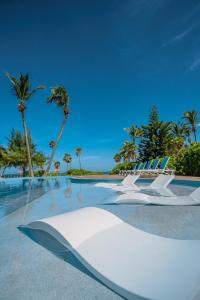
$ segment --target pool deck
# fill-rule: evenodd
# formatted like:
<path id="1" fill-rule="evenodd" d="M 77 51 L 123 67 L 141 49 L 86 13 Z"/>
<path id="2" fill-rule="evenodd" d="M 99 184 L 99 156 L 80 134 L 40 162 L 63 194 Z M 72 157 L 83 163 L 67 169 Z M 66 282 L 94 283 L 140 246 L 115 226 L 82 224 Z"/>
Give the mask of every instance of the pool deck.
<path id="1" fill-rule="evenodd" d="M 123 179 L 124 177 L 125 176 L 117 175 L 89 175 L 87 176 L 73 176 L 73 178 L 87 180 L 91 179 L 96 180 L 112 180 Z M 194 181 L 200 181 L 200 177 L 188 176 L 177 176 L 179 175 L 175 176 L 175 180 L 179 180 Z M 139 178 L 154 178 L 154 177 L 150 175 L 144 175 Z"/>
<path id="2" fill-rule="evenodd" d="M 102 284 L 89 273 L 71 253 L 61 247 L 51 235 L 44 235 L 40 231 L 38 235 L 39 240 L 34 240 L 34 235 L 29 234 L 19 230 L 19 226 L 28 224 L 36 220 L 61 214 L 85 207 L 101 207 L 117 216 L 125 222 L 136 228 L 158 236 L 187 240 L 200 240 L 200 206 L 174 206 L 134 205 L 106 205 L 104 201 L 109 201 L 114 200 L 117 195 L 116 190 L 96 188 L 92 182 L 83 182 L 73 183 L 66 177 L 58 177 L 56 178 L 49 178 L 48 182 L 41 181 L 42 186 L 37 186 L 47 191 L 42 196 L 37 198 L 33 201 L 29 201 L 29 192 L 25 195 L 27 199 L 26 203 L 0 219 L 0 239 L 1 243 L 0 252 L 0 299 L 11 300 L 42 300 L 46 299 L 51 300 L 122 300 L 123 298 Z M 171 191 L 178 196 L 185 195 L 189 195 L 195 187 L 175 184 L 170 186 Z M 85 176 L 81 178 L 119 179 L 123 177 L 107 175 L 109 176 Z M 5 202 L 5 210 L 10 202 L 13 206 L 13 198 L 8 198 Z M 133 295 L 132 300 L 147 300 L 137 295 Z M 13 183 L 20 185 L 20 179 Z"/>

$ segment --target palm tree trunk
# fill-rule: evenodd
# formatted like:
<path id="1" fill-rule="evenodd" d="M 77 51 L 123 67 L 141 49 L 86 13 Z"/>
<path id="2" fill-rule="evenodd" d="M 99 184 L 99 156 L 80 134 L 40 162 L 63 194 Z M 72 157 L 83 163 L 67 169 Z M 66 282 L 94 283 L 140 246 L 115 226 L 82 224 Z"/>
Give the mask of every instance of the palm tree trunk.
<path id="1" fill-rule="evenodd" d="M 196 130 L 195 126 L 193 129 L 194 137 L 195 142 L 197 142 Z"/>
<path id="2" fill-rule="evenodd" d="M 44 175 L 45 176 L 47 176 L 50 170 L 54 157 L 56 150 L 58 146 L 58 145 L 63 133 L 65 124 L 67 119 L 67 117 L 65 116 L 62 123 L 59 135 L 58 136 L 57 140 L 53 148 L 52 152 L 48 165 L 47 169 Z"/>
<path id="3" fill-rule="evenodd" d="M 24 130 L 25 139 L 27 151 L 28 159 L 28 160 L 29 176 L 32 177 L 34 177 L 34 173 L 33 172 L 31 159 L 30 150 L 28 138 L 26 123 L 25 118 L 24 111 L 22 111 L 22 119 Z"/>
<path id="4" fill-rule="evenodd" d="M 26 167 L 24 165 L 22 168 L 22 177 L 25 177 L 26 173 Z"/>
<path id="5" fill-rule="evenodd" d="M 79 161 L 80 171 L 82 169 L 81 165 L 80 154 L 79 156 Z"/>

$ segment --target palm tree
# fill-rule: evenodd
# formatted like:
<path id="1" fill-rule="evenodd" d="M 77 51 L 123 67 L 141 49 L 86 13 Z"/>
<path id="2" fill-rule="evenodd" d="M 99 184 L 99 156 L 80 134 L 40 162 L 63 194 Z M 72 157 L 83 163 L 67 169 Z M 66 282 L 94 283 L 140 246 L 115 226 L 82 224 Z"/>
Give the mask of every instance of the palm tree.
<path id="1" fill-rule="evenodd" d="M 171 146 L 170 148 L 174 151 L 171 152 L 175 152 L 176 156 L 179 152 L 183 147 L 185 143 L 185 139 L 186 137 L 185 133 L 186 127 L 184 123 L 179 122 L 177 123 L 171 123 L 171 131 L 172 135 Z"/>
<path id="2" fill-rule="evenodd" d="M 136 140 L 137 138 L 141 138 L 143 134 L 143 130 L 142 129 L 138 127 L 133 125 L 134 126 L 132 126 L 129 128 L 124 128 L 125 131 L 129 134 L 133 141 L 133 144 L 136 145 Z"/>
<path id="3" fill-rule="evenodd" d="M 54 148 L 55 144 L 55 143 L 52 139 L 49 143 L 49 146 L 52 150 Z"/>
<path id="4" fill-rule="evenodd" d="M 37 90 L 41 90 L 44 89 L 44 86 L 39 86 L 31 90 L 31 88 L 28 74 L 21 74 L 18 80 L 17 78 L 16 78 L 9 73 L 7 71 L 5 74 L 11 82 L 14 93 L 19 100 L 18 109 L 21 114 L 22 118 L 25 139 L 28 158 L 29 175 L 30 177 L 34 177 L 34 173 L 33 173 L 31 157 L 27 129 L 26 121 L 25 117 L 26 103 L 32 96 Z"/>
<path id="5" fill-rule="evenodd" d="M 185 134 L 185 128 L 186 128 L 185 124 L 184 124 L 180 122 L 176 123 L 172 123 L 172 133 L 174 136 L 175 137 L 180 138 L 184 138 Z"/>
<path id="6" fill-rule="evenodd" d="M 58 137 L 53 148 L 52 152 L 47 168 L 45 175 L 46 175 L 49 173 L 54 157 L 58 145 L 63 133 L 65 124 L 67 119 L 69 115 L 69 107 L 68 109 L 69 102 L 69 98 L 68 94 L 66 90 L 63 86 L 56 86 L 51 89 L 51 96 L 48 97 L 48 103 L 55 103 L 57 106 L 62 108 L 63 112 L 63 119 Z"/>
<path id="7" fill-rule="evenodd" d="M 79 160 L 79 164 L 80 170 L 82 169 L 81 165 L 81 161 L 80 157 L 82 153 L 82 149 L 80 148 L 76 148 L 76 156 L 77 156 Z"/>
<path id="8" fill-rule="evenodd" d="M 124 161 L 129 162 L 130 162 L 131 159 L 135 160 L 136 158 L 136 145 L 133 145 L 135 144 L 128 142 L 130 141 L 126 141 L 125 140 L 124 145 L 120 150 L 121 150 L 120 154 L 122 158 L 123 156 Z"/>
<path id="9" fill-rule="evenodd" d="M 60 163 L 61 162 L 58 161 L 54 162 L 55 172 L 59 172 Z"/>
<path id="10" fill-rule="evenodd" d="M 11 160 L 9 156 L 8 151 L 7 149 L 0 145 L 0 168 L 1 172 L 0 177 L 3 177 L 5 171 L 7 167 L 9 167 L 11 164 Z"/>
<path id="11" fill-rule="evenodd" d="M 66 153 L 63 158 L 63 159 L 67 164 L 67 171 L 69 169 L 68 166 L 68 164 L 71 164 L 72 158 L 70 154 Z"/>
<path id="12" fill-rule="evenodd" d="M 118 154 L 118 153 L 114 155 L 113 159 L 114 159 L 116 163 L 119 163 L 120 162 L 122 157 L 121 158 L 121 154 Z"/>
<path id="13" fill-rule="evenodd" d="M 194 141 L 197 142 L 197 126 L 199 125 L 200 119 L 200 113 L 197 111 L 194 110 L 190 111 L 186 111 L 183 116 L 183 118 L 186 122 L 186 126 L 187 125 L 191 126 L 191 131 L 193 132 L 194 136 Z"/>
<path id="14" fill-rule="evenodd" d="M 191 128 L 187 126 L 185 126 L 185 130 L 183 131 L 185 131 L 185 135 L 187 138 L 189 144 L 191 144 L 192 140 L 191 139 Z"/>

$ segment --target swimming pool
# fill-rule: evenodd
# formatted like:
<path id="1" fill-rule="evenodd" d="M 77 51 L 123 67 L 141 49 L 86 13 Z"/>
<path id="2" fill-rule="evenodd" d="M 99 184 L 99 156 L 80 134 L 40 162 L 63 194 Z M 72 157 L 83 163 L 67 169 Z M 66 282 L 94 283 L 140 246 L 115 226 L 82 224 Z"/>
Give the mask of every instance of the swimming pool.
<path id="1" fill-rule="evenodd" d="M 123 205 L 119 206 L 115 205 L 103 206 L 104 201 L 115 199 L 116 192 L 106 189 L 98 188 L 94 186 L 94 182 L 71 182 L 69 178 L 63 177 L 47 178 L 37 178 L 33 180 L 21 179 L 11 179 L 0 182 L 0 239 L 1 243 L 0 252 L 0 299 L 90 299 L 121 299 L 121 297 L 100 283 L 80 265 L 78 261 L 63 249 L 56 248 L 55 240 L 48 240 L 50 250 L 54 247 L 53 251 L 49 251 L 48 249 L 33 241 L 17 228 L 20 225 L 26 224 L 37 219 L 55 215 L 65 212 L 88 206 L 100 206 L 111 211 L 127 222 L 136 227 L 149 232 L 162 236 L 183 239 L 200 239 L 200 207 L 163 207 L 157 206 Z M 171 186 L 172 191 L 178 195 L 187 195 L 196 187 L 200 186 L 200 182 L 174 182 Z M 135 299 L 142 299 L 135 296 Z"/>

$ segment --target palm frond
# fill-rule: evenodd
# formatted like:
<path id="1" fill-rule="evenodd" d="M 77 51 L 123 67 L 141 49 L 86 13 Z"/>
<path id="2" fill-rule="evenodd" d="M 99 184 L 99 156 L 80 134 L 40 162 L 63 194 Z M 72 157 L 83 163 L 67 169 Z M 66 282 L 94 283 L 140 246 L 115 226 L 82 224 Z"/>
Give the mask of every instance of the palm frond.
<path id="1" fill-rule="evenodd" d="M 47 98 L 47 102 L 50 103 L 55 103 L 58 107 L 62 107 L 64 109 L 68 107 L 69 101 L 69 97 L 66 89 L 62 86 L 57 86 L 52 88 L 51 89 L 51 95 Z"/>
<path id="2" fill-rule="evenodd" d="M 26 98 L 27 99 L 31 98 L 34 93 L 39 90 L 44 90 L 45 88 L 45 86 L 39 86 L 35 88 L 29 93 L 28 94 Z"/>
<path id="3" fill-rule="evenodd" d="M 10 80 L 13 85 L 19 85 L 19 83 L 17 79 L 8 72 L 5 72 L 5 76 Z"/>

